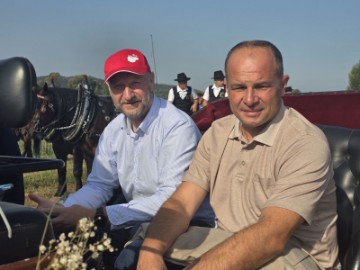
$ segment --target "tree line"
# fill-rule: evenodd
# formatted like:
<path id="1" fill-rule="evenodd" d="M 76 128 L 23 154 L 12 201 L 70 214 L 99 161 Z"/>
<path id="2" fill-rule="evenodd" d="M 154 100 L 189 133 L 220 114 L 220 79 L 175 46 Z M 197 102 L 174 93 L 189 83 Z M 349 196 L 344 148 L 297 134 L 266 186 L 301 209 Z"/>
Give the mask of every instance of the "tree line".
<path id="1" fill-rule="evenodd" d="M 85 78 L 91 87 L 97 95 L 109 95 L 106 85 L 103 82 L 103 80 L 92 76 L 88 76 L 83 74 L 81 75 L 70 76 L 70 77 L 63 76 L 58 72 L 53 72 L 46 76 L 42 76 L 38 77 L 38 85 L 42 86 L 46 83 L 49 85 L 54 84 L 58 87 L 63 87 L 75 89 L 77 88 L 79 84 L 84 83 Z M 348 76 L 348 85 L 346 89 L 350 91 L 360 91 L 360 59 L 352 68 Z M 174 85 L 160 84 L 156 84 L 155 89 L 156 95 L 161 97 L 167 99 L 168 91 Z M 301 93 L 301 89 L 292 88 L 292 93 Z M 202 92 L 194 89 L 201 94 Z"/>
<path id="2" fill-rule="evenodd" d="M 349 83 L 347 89 L 347 90 L 351 90 L 360 91 L 360 59 L 352 68 L 349 74 Z"/>
<path id="3" fill-rule="evenodd" d="M 37 84 L 42 87 L 46 82 L 50 87 L 53 83 L 57 87 L 66 88 L 77 89 L 78 85 L 85 83 L 86 79 L 91 89 L 93 89 L 95 94 L 100 95 L 109 95 L 107 88 L 103 80 L 92 76 L 88 76 L 85 74 L 66 77 L 67 76 L 63 76 L 58 72 L 53 72 L 46 76 L 39 76 L 37 79 Z M 174 85 L 160 84 L 155 84 L 155 92 L 157 96 L 167 99 L 168 91 Z"/>

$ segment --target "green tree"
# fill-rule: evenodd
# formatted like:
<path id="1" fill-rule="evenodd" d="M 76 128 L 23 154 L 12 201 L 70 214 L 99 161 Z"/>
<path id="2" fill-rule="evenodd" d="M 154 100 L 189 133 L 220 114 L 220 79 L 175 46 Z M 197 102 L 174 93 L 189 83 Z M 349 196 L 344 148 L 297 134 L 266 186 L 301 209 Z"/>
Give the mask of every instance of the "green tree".
<path id="1" fill-rule="evenodd" d="M 61 86 L 61 76 L 59 72 L 52 72 L 48 75 L 47 82 L 50 86 L 51 85 L 59 87 Z"/>
<path id="2" fill-rule="evenodd" d="M 88 80 L 90 85 L 92 89 L 94 89 L 95 94 L 100 95 L 109 95 L 106 85 L 104 84 L 102 80 L 97 79 L 93 77 L 89 77 Z"/>
<path id="3" fill-rule="evenodd" d="M 73 89 L 77 89 L 77 88 L 79 84 L 84 84 L 82 85 L 88 84 L 88 87 L 93 90 L 95 94 L 100 95 L 109 95 L 106 87 L 105 84 L 102 83 L 102 81 L 93 77 L 89 77 L 86 75 L 78 75 L 71 77 L 68 81 L 68 85 L 66 86 Z"/>
<path id="4" fill-rule="evenodd" d="M 68 85 L 66 86 L 73 89 L 77 89 L 78 85 L 84 83 L 84 77 L 81 75 L 75 75 L 77 76 L 72 76 L 68 81 Z"/>
<path id="5" fill-rule="evenodd" d="M 37 81 L 37 85 L 40 87 L 43 87 L 46 81 L 45 79 L 39 79 L 38 77 Z"/>
<path id="6" fill-rule="evenodd" d="M 61 77 L 62 77 L 59 72 L 53 72 L 48 75 L 48 76 L 41 79 L 38 79 L 37 83 L 41 88 L 46 82 L 50 87 L 53 83 L 56 86 L 61 87 Z"/>
<path id="7" fill-rule="evenodd" d="M 354 65 L 351 70 L 348 77 L 349 77 L 349 84 L 347 88 L 347 90 L 360 90 L 360 61 Z"/>
<path id="8" fill-rule="evenodd" d="M 293 89 L 293 91 L 292 92 L 296 94 L 298 94 L 302 92 L 298 89 Z"/>

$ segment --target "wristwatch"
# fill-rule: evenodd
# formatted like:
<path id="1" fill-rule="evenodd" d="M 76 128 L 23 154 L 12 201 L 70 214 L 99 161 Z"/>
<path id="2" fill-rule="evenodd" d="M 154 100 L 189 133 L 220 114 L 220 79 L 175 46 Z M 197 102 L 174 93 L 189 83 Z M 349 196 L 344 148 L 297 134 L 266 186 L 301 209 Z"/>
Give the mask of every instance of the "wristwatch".
<path id="1" fill-rule="evenodd" d="M 100 207 L 98 208 L 97 208 L 95 213 L 94 220 L 95 225 L 99 227 L 100 228 L 104 229 L 108 227 L 109 223 L 108 219 L 104 211 L 104 207 Z"/>

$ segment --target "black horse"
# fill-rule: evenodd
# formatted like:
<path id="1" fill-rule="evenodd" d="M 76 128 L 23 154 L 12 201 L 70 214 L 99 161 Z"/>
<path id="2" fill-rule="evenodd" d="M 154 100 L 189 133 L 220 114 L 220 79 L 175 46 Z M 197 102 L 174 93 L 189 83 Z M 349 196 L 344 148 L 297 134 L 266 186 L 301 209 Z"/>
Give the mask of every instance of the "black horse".
<path id="1" fill-rule="evenodd" d="M 36 123 L 35 132 L 41 135 L 43 138 L 52 143 L 52 147 L 56 158 L 61 159 L 66 163 L 68 154 L 72 154 L 74 163 L 73 172 L 76 182 L 76 189 L 82 188 L 82 182 L 81 178 L 83 173 L 82 164 L 84 159 L 87 167 L 87 174 L 91 173 L 93 159 L 100 135 L 108 123 L 117 115 L 110 96 L 96 96 L 93 91 L 81 86 L 77 90 L 68 88 L 48 87 L 46 83 L 44 87 L 39 89 L 37 95 L 38 99 L 37 106 L 34 116 Z M 67 191 L 66 180 L 66 165 L 64 170 L 59 170 L 58 175 L 58 187 L 55 196 L 61 196 Z"/>

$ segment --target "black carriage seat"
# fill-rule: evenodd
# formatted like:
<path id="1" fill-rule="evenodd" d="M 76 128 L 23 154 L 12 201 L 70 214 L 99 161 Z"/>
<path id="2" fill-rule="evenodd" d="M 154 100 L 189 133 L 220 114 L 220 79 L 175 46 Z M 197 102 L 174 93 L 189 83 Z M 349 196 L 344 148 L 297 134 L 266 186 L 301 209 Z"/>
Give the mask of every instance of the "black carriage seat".
<path id="1" fill-rule="evenodd" d="M 36 101 L 36 96 L 35 91 L 32 91 L 33 87 L 36 87 L 37 81 L 36 74 L 32 64 L 26 58 L 18 57 L 0 60 L 0 99 L 1 103 L 0 110 L 0 127 L 20 127 L 26 125 L 32 117 L 35 109 Z"/>
<path id="2" fill-rule="evenodd" d="M 360 130 L 336 126 L 322 125 L 318 125 L 323 131 L 328 139 L 332 156 L 334 168 L 334 177 L 337 188 L 336 192 L 337 198 L 337 209 L 338 215 L 337 226 L 339 249 L 339 258 L 342 264 L 342 270 L 360 270 L 360 184 Z M 196 113 L 191 116 L 203 134 L 208 129 L 213 121 L 230 114 L 231 112 L 228 99 L 223 99 L 211 103 Z"/>
<path id="3" fill-rule="evenodd" d="M 34 104 L 35 100 L 31 89 L 36 83 L 36 75 L 33 67 L 27 59 L 18 57 L 0 60 L 0 148 L 0 155 L 5 156 L 20 156 L 20 152 L 18 144 L 13 132 L 10 128 L 19 127 L 26 124 L 31 118 L 35 108 Z M 13 188 L 0 191 L 2 194 L 0 201 L 4 200 L 10 202 L 24 204 L 24 194 L 23 177 L 21 173 L 17 172 L 11 172 L 9 173 L 1 168 L 4 163 L 4 159 L 0 157 L 0 184 L 10 186 Z"/>
<path id="4" fill-rule="evenodd" d="M 11 267 L 7 265 L 2 268 L 4 264 L 36 256 L 38 253 L 39 243 L 44 232 L 45 236 L 44 242 L 48 243 L 49 239 L 53 238 L 53 231 L 50 223 L 45 232 L 45 225 L 47 218 L 43 213 L 37 210 L 18 203 L 6 202 L 0 200 L 0 206 L 8 221 L 12 232 L 12 238 L 9 237 L 10 232 L 5 221 L 0 216 L 0 268 L 5 269 L 10 269 Z M 37 86 L 37 80 L 35 71 L 30 61 L 25 58 L 19 57 L 0 60 L 0 132 L 6 129 L 24 126 L 31 120 L 35 110 L 36 102 L 36 94 L 34 90 Z M 0 180 L 5 183 L 10 180 L 10 175 L 15 173 L 20 174 L 24 172 L 28 172 L 62 168 L 65 163 L 61 160 L 56 160 L 32 158 L 26 158 L 15 156 L 7 156 L 4 147 L 0 145 Z"/>
<path id="5" fill-rule="evenodd" d="M 318 125 L 323 131 L 328 139 L 332 156 L 334 169 L 334 177 L 337 187 L 337 206 L 338 218 L 337 222 L 339 251 L 339 258 L 343 266 L 342 270 L 350 270 L 359 269 L 360 265 L 360 216 L 359 199 L 360 167 L 360 130 L 356 129 L 345 128 L 337 126 Z"/>
<path id="6" fill-rule="evenodd" d="M 12 229 L 12 235 L 10 239 L 8 236 L 8 232 L 4 227 L 2 219 L 0 217 L 0 268 L 1 270 L 1 265 L 29 258 L 36 257 L 38 254 L 43 234 L 44 234 L 44 244 L 48 244 L 49 240 L 54 238 L 54 234 L 51 225 L 46 226 L 47 218 L 43 213 L 33 208 L 27 207 L 22 205 L 5 202 L 0 202 L 0 205 L 5 214 Z"/>

